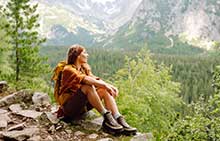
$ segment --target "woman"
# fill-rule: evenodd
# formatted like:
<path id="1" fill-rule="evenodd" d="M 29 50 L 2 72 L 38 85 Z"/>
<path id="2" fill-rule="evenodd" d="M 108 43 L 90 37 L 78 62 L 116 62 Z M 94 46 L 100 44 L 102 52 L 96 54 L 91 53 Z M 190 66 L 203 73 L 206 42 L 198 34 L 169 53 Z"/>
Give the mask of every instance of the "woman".
<path id="1" fill-rule="evenodd" d="M 64 116 L 72 119 L 93 108 L 95 108 L 99 113 L 103 115 L 104 119 L 103 124 L 103 128 L 109 132 L 117 133 L 123 131 L 126 133 L 135 133 L 137 132 L 136 128 L 129 126 L 123 117 L 120 113 L 116 104 L 115 99 L 118 95 L 118 89 L 110 84 L 107 83 L 92 74 L 90 70 L 91 70 L 87 62 L 88 55 L 84 47 L 80 45 L 74 45 L 69 48 L 67 56 L 67 60 L 66 64 L 63 69 L 62 73 L 61 84 L 59 93 L 62 100 L 62 111 L 64 114 Z M 101 100 L 105 100 L 104 101 L 105 106 L 103 105 Z"/>

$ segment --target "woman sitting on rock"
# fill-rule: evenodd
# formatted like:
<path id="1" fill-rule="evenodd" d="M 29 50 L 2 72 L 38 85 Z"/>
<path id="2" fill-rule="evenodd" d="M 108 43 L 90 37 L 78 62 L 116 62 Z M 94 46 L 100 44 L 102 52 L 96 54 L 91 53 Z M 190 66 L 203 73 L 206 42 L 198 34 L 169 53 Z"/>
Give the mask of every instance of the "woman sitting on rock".
<path id="1" fill-rule="evenodd" d="M 122 132 L 134 134 L 138 131 L 136 129 L 128 125 L 128 124 L 120 113 L 114 98 L 118 96 L 118 89 L 110 84 L 105 82 L 91 73 L 91 69 L 87 63 L 88 54 L 85 49 L 85 48 L 80 45 L 74 45 L 69 48 L 67 56 L 67 62 L 61 62 L 65 64 L 62 70 L 62 74 L 61 81 L 59 89 L 59 93 L 58 100 L 61 107 L 61 111 L 66 118 L 73 119 L 81 115 L 85 112 L 94 108 L 101 114 L 103 115 L 104 119 L 102 125 L 104 129 L 108 132 L 113 133 L 120 133 Z M 105 100 L 104 101 L 105 106 L 103 105 L 101 100 Z"/>

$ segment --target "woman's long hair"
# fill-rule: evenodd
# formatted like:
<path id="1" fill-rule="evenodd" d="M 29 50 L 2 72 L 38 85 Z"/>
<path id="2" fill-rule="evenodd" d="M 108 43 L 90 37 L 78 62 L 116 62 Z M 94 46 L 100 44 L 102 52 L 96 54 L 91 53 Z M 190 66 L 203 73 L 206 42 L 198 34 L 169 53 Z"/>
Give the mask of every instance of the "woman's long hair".
<path id="1" fill-rule="evenodd" d="M 71 46 L 70 45 L 67 55 L 67 64 L 75 65 L 76 60 L 79 55 L 84 51 L 82 50 L 86 50 L 85 49 L 83 46 L 76 44 Z M 83 72 L 84 70 L 85 74 L 90 75 L 91 71 L 91 69 L 89 65 L 90 64 L 85 63 L 83 65 L 82 63 L 82 67 L 81 65 Z"/>

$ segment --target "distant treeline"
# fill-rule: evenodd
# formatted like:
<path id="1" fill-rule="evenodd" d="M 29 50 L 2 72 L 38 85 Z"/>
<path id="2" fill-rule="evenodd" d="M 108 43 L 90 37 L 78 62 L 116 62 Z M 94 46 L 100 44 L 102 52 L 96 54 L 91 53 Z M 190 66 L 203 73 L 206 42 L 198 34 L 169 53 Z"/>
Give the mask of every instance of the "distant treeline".
<path id="1" fill-rule="evenodd" d="M 204 54 L 200 54 L 199 55 L 197 51 L 194 56 L 191 51 L 190 55 L 179 55 L 177 52 L 181 53 L 175 48 L 172 50 L 177 50 L 176 55 L 172 52 L 171 55 L 167 53 L 160 54 L 156 53 L 152 53 L 152 59 L 158 63 L 158 64 L 163 63 L 168 66 L 172 66 L 172 79 L 177 82 L 181 82 L 181 91 L 180 95 L 186 103 L 190 103 L 197 100 L 202 95 L 206 98 L 210 96 L 206 94 L 212 94 L 213 90 L 211 86 L 211 79 L 213 67 L 220 64 L 220 56 L 208 53 Z M 87 48 L 89 55 L 89 63 L 91 67 L 94 74 L 102 78 L 111 80 L 111 77 L 121 68 L 125 65 L 125 56 L 131 57 L 136 56 L 140 48 L 132 49 L 127 49 L 119 48 L 121 49 L 113 48 L 109 49 L 103 48 Z M 64 60 L 65 58 L 68 47 L 67 46 L 63 47 L 54 47 L 42 47 L 41 50 L 42 54 L 47 56 L 50 64 L 53 68 L 60 60 Z"/>
<path id="2" fill-rule="evenodd" d="M 212 75 L 214 67 L 220 64 L 220 56 L 211 56 L 207 54 L 191 56 L 166 55 L 158 55 L 158 54 L 153 56 L 153 59 L 158 61 L 158 63 L 162 63 L 162 62 L 168 66 L 172 66 L 172 74 L 173 80 L 181 83 L 181 91 L 180 96 L 184 98 L 183 99 L 185 102 L 190 103 L 193 101 L 197 101 L 200 96 L 202 96 L 207 100 L 210 95 L 214 92 L 213 88 L 211 87 L 212 81 Z"/>

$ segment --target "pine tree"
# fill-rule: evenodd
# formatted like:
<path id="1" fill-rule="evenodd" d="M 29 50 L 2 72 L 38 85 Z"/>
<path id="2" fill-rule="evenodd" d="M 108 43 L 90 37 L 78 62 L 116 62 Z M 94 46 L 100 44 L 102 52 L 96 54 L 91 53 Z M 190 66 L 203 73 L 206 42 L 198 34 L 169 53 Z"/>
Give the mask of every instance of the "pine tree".
<path id="1" fill-rule="evenodd" d="M 48 71 L 48 65 L 45 64 L 46 58 L 40 57 L 39 52 L 39 46 L 46 40 L 40 38 L 37 29 L 39 26 L 38 20 L 39 14 L 36 13 L 36 12 L 38 5 L 36 4 L 30 4 L 30 0 L 9 0 L 9 1 L 3 11 L 8 23 L 5 27 L 8 35 L 10 35 L 11 39 L 10 42 L 12 45 L 12 50 L 13 52 L 12 59 L 15 62 L 13 67 L 14 67 L 16 73 L 15 76 L 16 86 L 18 86 L 20 82 L 31 83 L 33 79 L 34 78 L 38 77 Z"/>
<path id="2" fill-rule="evenodd" d="M 6 21 L 4 17 L 3 19 L 3 15 L 1 9 L 0 10 L 0 69 L 1 67 L 0 72 L 0 80 L 7 80 L 8 77 L 9 79 L 9 77 L 13 72 L 12 68 L 10 67 L 9 58 L 8 60 L 10 53 L 10 46 L 8 42 L 9 38 L 10 37 L 6 36 L 6 31 L 5 33 L 4 26 L 6 25 Z"/>

